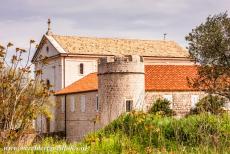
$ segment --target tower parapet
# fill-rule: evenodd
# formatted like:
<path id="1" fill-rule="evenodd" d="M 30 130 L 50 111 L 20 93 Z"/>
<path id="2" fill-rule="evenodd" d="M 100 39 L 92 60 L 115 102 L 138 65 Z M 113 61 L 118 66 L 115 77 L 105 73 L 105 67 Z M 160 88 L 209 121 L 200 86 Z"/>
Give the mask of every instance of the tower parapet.
<path id="1" fill-rule="evenodd" d="M 108 57 L 104 57 L 100 59 L 99 58 L 99 63 L 98 74 L 100 75 L 104 74 L 119 73 L 144 73 L 144 70 L 143 57 L 135 55 L 131 55 L 129 56 L 122 56 Z"/>
<path id="2" fill-rule="evenodd" d="M 129 56 L 124 56 L 104 57 L 99 59 L 98 70 L 98 93 L 99 101 L 101 104 L 101 121 L 103 125 L 107 124 L 118 117 L 121 113 L 127 112 L 131 110 L 141 110 L 143 105 L 144 97 L 145 93 L 144 72 L 144 68 L 143 57 L 135 55 L 131 55 Z"/>

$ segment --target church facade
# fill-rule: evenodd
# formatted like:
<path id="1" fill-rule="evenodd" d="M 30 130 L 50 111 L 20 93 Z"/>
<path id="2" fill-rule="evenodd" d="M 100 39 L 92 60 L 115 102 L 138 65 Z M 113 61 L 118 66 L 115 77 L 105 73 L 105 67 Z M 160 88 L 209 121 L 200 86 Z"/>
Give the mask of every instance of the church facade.
<path id="1" fill-rule="evenodd" d="M 171 108 L 174 109 L 178 116 L 183 116 L 197 103 L 200 98 L 204 97 L 205 93 L 192 89 L 188 84 L 187 79 L 196 77 L 197 73 L 197 67 L 186 50 L 173 41 L 161 40 L 144 40 L 128 39 L 106 38 L 99 38 L 55 35 L 51 33 L 47 33 L 43 37 L 32 59 L 36 69 L 42 69 L 43 73 L 41 78 L 53 86 L 52 88 L 56 93 L 51 97 L 52 105 L 50 110 L 53 118 L 49 119 L 41 115 L 36 121 L 36 128 L 39 133 L 58 132 L 65 132 L 67 139 L 73 141 L 80 140 L 88 133 L 103 127 L 113 120 L 117 118 L 121 113 L 133 110 L 140 110 L 147 111 L 155 100 L 159 98 L 166 99 L 171 102 Z M 40 64 L 41 57 L 47 57 L 48 64 Z"/>

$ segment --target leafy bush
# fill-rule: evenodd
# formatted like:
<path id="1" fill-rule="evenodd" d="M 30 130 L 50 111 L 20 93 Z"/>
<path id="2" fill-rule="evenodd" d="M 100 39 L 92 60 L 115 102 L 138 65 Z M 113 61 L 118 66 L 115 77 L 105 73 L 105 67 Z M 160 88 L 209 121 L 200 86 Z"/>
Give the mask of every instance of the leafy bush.
<path id="1" fill-rule="evenodd" d="M 204 112 L 208 112 L 214 114 L 219 114 L 223 112 L 223 109 L 225 102 L 224 98 L 216 96 L 210 95 L 207 96 L 203 98 L 197 103 L 195 108 L 190 110 L 190 114 L 199 114 Z"/>
<path id="2" fill-rule="evenodd" d="M 145 112 L 137 112 L 133 111 L 130 113 L 123 115 L 95 134 L 95 138 L 102 136 L 102 144 L 104 140 L 110 140 L 112 136 L 114 145 L 115 140 L 114 136 L 116 136 L 120 139 L 115 141 L 116 146 L 119 147 L 119 153 L 125 148 L 122 140 L 129 141 L 126 146 L 135 146 L 129 149 L 136 149 L 137 153 L 143 151 L 152 151 L 158 152 L 159 149 L 164 149 L 167 151 L 179 151 L 184 148 L 193 153 L 195 149 L 199 151 L 205 149 L 209 152 L 211 148 L 212 153 L 221 153 L 224 149 L 230 145 L 230 125 L 229 123 L 230 117 L 228 114 L 216 115 L 206 113 L 197 115 L 191 115 L 180 119 L 176 119 L 172 117 L 163 117 L 158 115 L 143 113 Z M 96 139 L 96 142 L 100 140 Z"/>
<path id="3" fill-rule="evenodd" d="M 149 113 L 161 115 L 166 116 L 171 116 L 175 115 L 175 113 L 170 107 L 170 102 L 168 100 L 164 99 L 163 100 L 161 99 L 157 99 L 156 102 L 153 103 L 153 105 L 149 111 Z"/>

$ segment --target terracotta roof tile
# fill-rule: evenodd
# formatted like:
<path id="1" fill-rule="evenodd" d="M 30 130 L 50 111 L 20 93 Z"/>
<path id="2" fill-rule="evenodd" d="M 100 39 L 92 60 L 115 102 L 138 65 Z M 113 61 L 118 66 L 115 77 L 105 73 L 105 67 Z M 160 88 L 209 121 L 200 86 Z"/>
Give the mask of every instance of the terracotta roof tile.
<path id="1" fill-rule="evenodd" d="M 92 73 L 75 82 L 63 89 L 55 93 L 56 95 L 65 94 L 75 93 L 89 91 L 93 91 L 98 89 L 97 73 Z"/>
<path id="2" fill-rule="evenodd" d="M 193 78 L 197 76 L 197 66 L 173 65 L 149 65 L 145 66 L 145 89 L 148 91 L 184 91 L 195 90 L 188 85 L 188 78 Z"/>
<path id="3" fill-rule="evenodd" d="M 197 76 L 197 66 L 173 65 L 146 65 L 145 68 L 145 90 L 148 91 L 189 91 L 196 90 L 188 86 L 188 78 L 193 78 Z M 94 91 L 98 89 L 98 80 L 97 73 L 92 73 L 75 82 L 69 86 L 57 92 L 56 95 L 74 93 L 90 91 Z"/>
<path id="4" fill-rule="evenodd" d="M 85 37 L 69 36 L 52 35 L 52 36 L 60 45 L 67 53 L 85 54 L 112 55 L 120 55 L 118 54 L 127 55 L 132 55 L 132 54 L 144 56 L 169 57 L 188 57 L 189 53 L 182 47 L 175 42 L 174 41 L 156 40 L 146 40 L 128 39 L 106 38 Z"/>

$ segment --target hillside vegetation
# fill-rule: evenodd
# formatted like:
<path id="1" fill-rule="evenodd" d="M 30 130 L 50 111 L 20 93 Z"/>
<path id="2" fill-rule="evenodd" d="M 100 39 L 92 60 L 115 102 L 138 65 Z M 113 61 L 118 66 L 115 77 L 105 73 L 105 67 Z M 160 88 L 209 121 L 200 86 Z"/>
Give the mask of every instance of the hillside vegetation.
<path id="1" fill-rule="evenodd" d="M 90 150 L 99 153 L 105 152 L 110 153 L 157 153 L 155 152 L 164 153 L 230 153 L 230 117 L 228 114 L 218 115 L 213 115 L 206 113 L 198 115 L 192 115 L 184 118 L 178 119 L 171 117 L 164 117 L 146 113 L 140 112 L 132 112 L 121 116 L 105 128 L 94 134 L 89 135 L 84 141 L 90 146 Z"/>
<path id="2" fill-rule="evenodd" d="M 46 138 L 41 143 L 37 143 L 33 146 L 50 147 L 54 147 L 54 150 L 34 151 L 19 151 L 15 153 L 84 153 L 91 154 L 89 153 L 101 154 L 105 153 L 114 154 L 118 153 L 131 154 L 139 153 L 144 154 L 163 153 L 178 154 L 191 153 L 204 154 L 208 153 L 212 154 L 224 154 L 230 153 L 230 118 L 229 114 L 214 115 L 206 113 L 197 115 L 192 115 L 179 119 L 154 114 L 150 113 L 138 112 L 133 111 L 122 115 L 106 127 L 94 133 L 89 134 L 81 143 L 68 143 L 63 140 L 56 140 L 52 138 Z M 55 147 L 66 147 L 70 150 L 56 150 Z M 71 148 L 77 149 L 75 147 L 85 147 L 85 150 L 71 150 Z"/>

